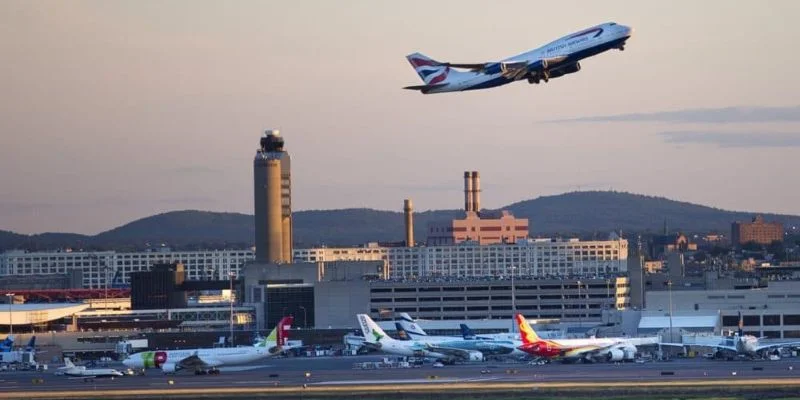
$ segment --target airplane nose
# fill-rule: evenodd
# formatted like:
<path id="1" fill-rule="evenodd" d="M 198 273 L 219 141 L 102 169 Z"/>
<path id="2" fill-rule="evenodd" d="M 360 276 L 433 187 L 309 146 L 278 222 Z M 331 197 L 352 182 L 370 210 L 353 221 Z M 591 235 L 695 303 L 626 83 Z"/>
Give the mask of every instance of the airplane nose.
<path id="1" fill-rule="evenodd" d="M 132 365 L 132 360 L 128 358 L 128 359 L 123 360 L 122 364 L 123 363 L 126 367 L 131 367 Z"/>
<path id="2" fill-rule="evenodd" d="M 633 32 L 634 34 L 634 29 L 632 27 L 626 26 L 625 28 L 626 36 L 632 36 Z"/>

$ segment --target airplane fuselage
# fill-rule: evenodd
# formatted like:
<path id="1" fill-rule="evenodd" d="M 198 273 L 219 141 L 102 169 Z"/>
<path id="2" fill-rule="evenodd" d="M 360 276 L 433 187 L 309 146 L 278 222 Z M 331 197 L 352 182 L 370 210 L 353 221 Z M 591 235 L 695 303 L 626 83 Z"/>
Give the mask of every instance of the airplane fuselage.
<path id="1" fill-rule="evenodd" d="M 551 74 L 557 76 L 578 71 L 569 67 L 575 66 L 579 69 L 578 61 L 614 49 L 623 49 L 626 41 L 633 34 L 630 27 L 613 23 L 605 23 L 561 38 L 533 50 L 502 60 L 501 63 L 509 63 L 526 61 L 531 63 L 545 59 L 558 59 L 558 62 L 550 63 L 545 72 L 521 77 L 510 77 L 502 72 L 488 73 L 481 71 L 461 71 L 444 85 L 424 90 L 423 93 L 437 93 L 483 89 L 501 86 L 526 77 L 530 83 L 537 83 L 541 80 L 547 81 Z"/>
<path id="2" fill-rule="evenodd" d="M 232 348 L 209 348 L 190 350 L 180 350 L 150 351 L 133 354 L 122 362 L 127 366 L 133 368 L 160 368 L 166 364 L 176 364 L 187 358 L 195 355 L 211 367 L 249 363 L 274 354 L 268 347 L 234 347 Z"/>

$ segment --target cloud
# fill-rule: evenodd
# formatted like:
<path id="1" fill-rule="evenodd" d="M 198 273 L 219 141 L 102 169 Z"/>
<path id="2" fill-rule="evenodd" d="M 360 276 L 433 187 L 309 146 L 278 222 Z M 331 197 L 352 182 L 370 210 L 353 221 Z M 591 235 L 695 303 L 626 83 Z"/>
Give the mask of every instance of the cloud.
<path id="1" fill-rule="evenodd" d="M 725 148 L 749 148 L 796 147 L 800 147 L 800 133 L 748 132 L 744 133 L 740 132 L 733 133 L 713 131 L 668 131 L 657 134 L 667 143 L 682 144 L 710 144 Z"/>
<path id="2" fill-rule="evenodd" d="M 790 107 L 734 107 L 720 108 L 688 109 L 673 111 L 646 113 L 636 113 L 600 116 L 580 117 L 576 118 L 544 121 L 548 122 L 643 122 L 694 123 L 752 123 L 775 122 L 800 122 L 800 105 Z"/>

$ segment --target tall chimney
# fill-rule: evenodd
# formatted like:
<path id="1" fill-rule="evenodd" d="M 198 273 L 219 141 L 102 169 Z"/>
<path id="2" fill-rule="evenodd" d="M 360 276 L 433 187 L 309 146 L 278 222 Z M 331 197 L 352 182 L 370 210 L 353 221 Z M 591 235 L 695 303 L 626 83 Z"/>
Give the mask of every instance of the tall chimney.
<path id="1" fill-rule="evenodd" d="M 405 229 L 405 239 L 407 247 L 414 247 L 413 228 L 413 207 L 411 199 L 405 199 L 404 202 Z"/>
<path id="2" fill-rule="evenodd" d="M 476 213 L 480 212 L 480 181 L 479 174 L 476 170 L 471 172 L 472 188 L 472 205 L 473 209 Z"/>
<path id="3" fill-rule="evenodd" d="M 464 190 L 465 204 L 464 208 L 466 212 L 474 211 L 472 191 L 473 191 L 473 184 L 470 171 L 464 171 Z"/>

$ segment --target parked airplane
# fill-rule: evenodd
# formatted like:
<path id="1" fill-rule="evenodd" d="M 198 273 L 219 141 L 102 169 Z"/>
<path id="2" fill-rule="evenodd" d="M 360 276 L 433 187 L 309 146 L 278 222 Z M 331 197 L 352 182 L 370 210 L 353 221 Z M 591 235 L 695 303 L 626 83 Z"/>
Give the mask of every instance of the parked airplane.
<path id="1" fill-rule="evenodd" d="M 580 339 L 553 339 L 545 340 L 540 338 L 529 324 L 523 315 L 518 313 L 515 317 L 519 328 L 523 344 L 519 349 L 531 354 L 540 357 L 561 359 L 566 362 L 583 361 L 593 362 L 602 360 L 611 361 L 617 361 L 634 360 L 638 345 L 655 345 L 660 343 L 659 337 L 633 338 L 602 338 Z"/>
<path id="2" fill-rule="evenodd" d="M 474 350 L 466 350 L 418 340 L 397 340 L 390 337 L 366 314 L 358 314 L 357 317 L 365 338 L 365 344 L 376 348 L 386 353 L 407 356 L 434 358 L 446 363 L 453 363 L 457 361 L 483 361 L 484 357 L 482 352 Z"/>
<path id="3" fill-rule="evenodd" d="M 413 340 L 432 345 L 443 347 L 461 349 L 471 351 L 478 351 L 482 353 L 484 357 L 489 356 L 523 356 L 526 354 L 516 348 L 522 343 L 518 341 L 509 341 L 490 339 L 474 339 L 468 340 L 458 336 L 418 336 L 407 333 L 401 324 L 397 321 L 396 326 L 398 334 L 401 338 L 409 338 L 405 340 Z"/>
<path id="4" fill-rule="evenodd" d="M 512 333 L 508 332 L 504 333 L 484 334 L 477 335 L 465 324 L 460 324 L 460 328 L 462 333 L 463 338 L 469 340 L 481 339 L 486 340 L 513 340 L 518 341 L 519 337 L 519 333 Z"/>
<path id="5" fill-rule="evenodd" d="M 400 313 L 396 326 L 399 336 L 411 340 L 416 340 L 428 343 L 435 343 L 442 346 L 481 351 L 486 356 L 523 356 L 527 354 L 516 348 L 523 343 L 520 343 L 518 334 L 511 338 L 477 337 L 473 335 L 471 337 L 463 336 L 432 336 L 427 334 L 408 313 Z M 465 325 L 462 324 L 462 333 Z"/>
<path id="6" fill-rule="evenodd" d="M 419 91 L 424 94 L 483 89 L 499 86 L 525 79 L 532 84 L 577 72 L 581 69 L 579 61 L 612 49 L 623 50 L 627 40 L 632 36 L 633 28 L 609 22 L 561 38 L 538 48 L 500 61 L 477 63 L 461 63 L 439 62 L 419 53 L 410 54 L 406 57 L 419 76 L 424 81 L 424 85 L 410 86 L 403 88 Z"/>
<path id="7" fill-rule="evenodd" d="M 743 334 L 744 323 L 741 311 L 739 314 L 738 331 L 736 335 L 730 336 L 698 336 L 693 344 L 694 345 L 714 348 L 719 351 L 724 351 L 731 352 L 735 354 L 741 354 L 752 357 L 758 357 L 762 351 L 780 347 L 800 346 L 800 342 L 789 342 L 764 344 L 760 344 L 760 338 L 752 335 L 747 335 Z"/>
<path id="8" fill-rule="evenodd" d="M 159 368 L 165 373 L 173 373 L 182 369 L 193 369 L 197 375 L 209 373 L 214 374 L 219 374 L 218 366 L 244 364 L 263 358 L 277 355 L 286 350 L 287 332 L 293 321 L 293 317 L 289 316 L 280 320 L 276 327 L 266 340 L 258 342 L 252 346 L 221 348 L 204 348 L 189 350 L 149 351 L 132 354 L 122 362 L 130 368 Z M 269 339 L 274 336 L 275 342 Z"/>
<path id="9" fill-rule="evenodd" d="M 114 378 L 123 376 L 123 373 L 115 369 L 107 368 L 102 368 L 98 369 L 94 368 L 90 369 L 84 366 L 77 366 L 68 358 L 64 359 L 65 366 L 58 368 L 57 375 L 66 375 L 66 376 L 83 378 L 85 381 L 89 381 L 95 378 Z"/>

